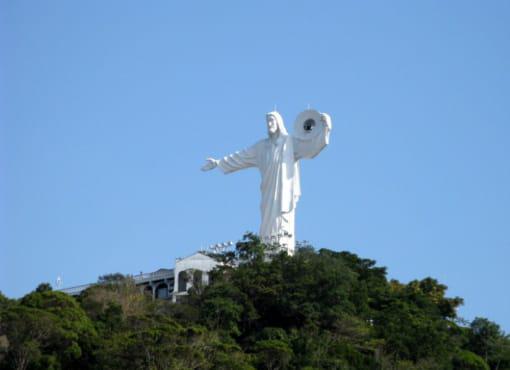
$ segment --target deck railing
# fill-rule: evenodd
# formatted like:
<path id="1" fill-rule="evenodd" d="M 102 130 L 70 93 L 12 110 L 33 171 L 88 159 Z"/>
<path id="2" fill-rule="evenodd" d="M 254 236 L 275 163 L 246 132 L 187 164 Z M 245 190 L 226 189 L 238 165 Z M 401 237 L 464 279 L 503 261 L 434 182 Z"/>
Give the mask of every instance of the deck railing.
<path id="1" fill-rule="evenodd" d="M 174 278 L 174 271 L 172 268 L 171 270 L 151 272 L 149 273 L 144 273 L 136 275 L 128 275 L 128 277 L 132 278 L 137 285 L 149 282 Z M 72 295 L 79 295 L 81 292 L 95 284 L 85 284 L 81 285 L 67 288 L 59 289 L 59 291 Z"/>

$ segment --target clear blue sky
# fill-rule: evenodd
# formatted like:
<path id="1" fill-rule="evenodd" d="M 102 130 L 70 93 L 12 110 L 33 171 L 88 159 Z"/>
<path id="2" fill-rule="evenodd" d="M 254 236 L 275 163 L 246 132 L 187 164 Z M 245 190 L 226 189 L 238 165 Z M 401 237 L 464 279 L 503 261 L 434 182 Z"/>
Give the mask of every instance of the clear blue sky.
<path id="1" fill-rule="evenodd" d="M 276 103 L 290 130 L 295 116 L 309 105 L 332 115 L 334 128 L 330 146 L 312 161 L 302 162 L 302 197 L 297 210 L 297 237 L 319 247 L 351 251 L 388 267 L 389 277 L 405 281 L 432 276 L 449 286 L 449 293 L 466 299 L 460 314 L 468 319 L 484 315 L 510 332 L 509 262 L 510 258 L 510 2 L 506 1 L 231 1 L 0 1 L 0 291 L 15 298 L 62 274 L 66 287 L 96 280 L 99 275 L 111 272 L 138 273 L 173 266 L 176 259 L 211 243 L 239 239 L 246 230 L 259 230 L 259 175 L 255 169 L 225 176 L 218 172 L 203 173 L 198 170 L 206 156 L 219 156 L 247 146 L 265 136 L 264 116 Z"/>

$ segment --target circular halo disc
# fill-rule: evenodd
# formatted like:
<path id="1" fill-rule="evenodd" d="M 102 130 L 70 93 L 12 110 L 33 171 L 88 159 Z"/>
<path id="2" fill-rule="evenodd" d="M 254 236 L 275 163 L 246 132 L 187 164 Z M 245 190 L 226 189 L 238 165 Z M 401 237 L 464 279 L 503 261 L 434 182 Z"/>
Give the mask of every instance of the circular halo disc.
<path id="1" fill-rule="evenodd" d="M 297 117 L 294 124 L 294 136 L 301 139 L 305 140 L 309 140 L 315 137 L 321 133 L 324 129 L 321 119 L 321 114 L 317 111 L 312 109 L 308 109 L 300 113 Z"/>

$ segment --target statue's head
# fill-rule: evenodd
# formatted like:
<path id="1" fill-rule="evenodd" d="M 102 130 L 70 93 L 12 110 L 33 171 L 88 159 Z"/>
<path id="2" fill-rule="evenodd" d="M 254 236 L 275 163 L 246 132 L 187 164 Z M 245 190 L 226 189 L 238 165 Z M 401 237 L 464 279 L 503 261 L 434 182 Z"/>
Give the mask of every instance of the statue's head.
<path id="1" fill-rule="evenodd" d="M 273 111 L 266 114 L 266 121 L 267 125 L 268 133 L 270 136 L 277 135 L 288 135 L 287 131 L 284 125 L 282 116 L 277 111 Z"/>

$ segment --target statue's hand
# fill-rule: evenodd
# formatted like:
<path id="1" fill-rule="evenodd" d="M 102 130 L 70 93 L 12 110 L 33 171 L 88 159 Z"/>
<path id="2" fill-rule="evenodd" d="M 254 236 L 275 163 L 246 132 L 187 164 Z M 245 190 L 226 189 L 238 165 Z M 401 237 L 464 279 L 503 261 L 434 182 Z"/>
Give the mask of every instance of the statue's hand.
<path id="1" fill-rule="evenodd" d="M 326 126 L 330 131 L 332 128 L 331 117 L 326 113 L 321 113 L 321 120 Z"/>
<path id="2" fill-rule="evenodd" d="M 213 158 L 208 158 L 207 157 L 206 162 L 201 168 L 202 171 L 208 171 L 213 169 L 216 167 L 217 167 L 219 161 Z"/>

